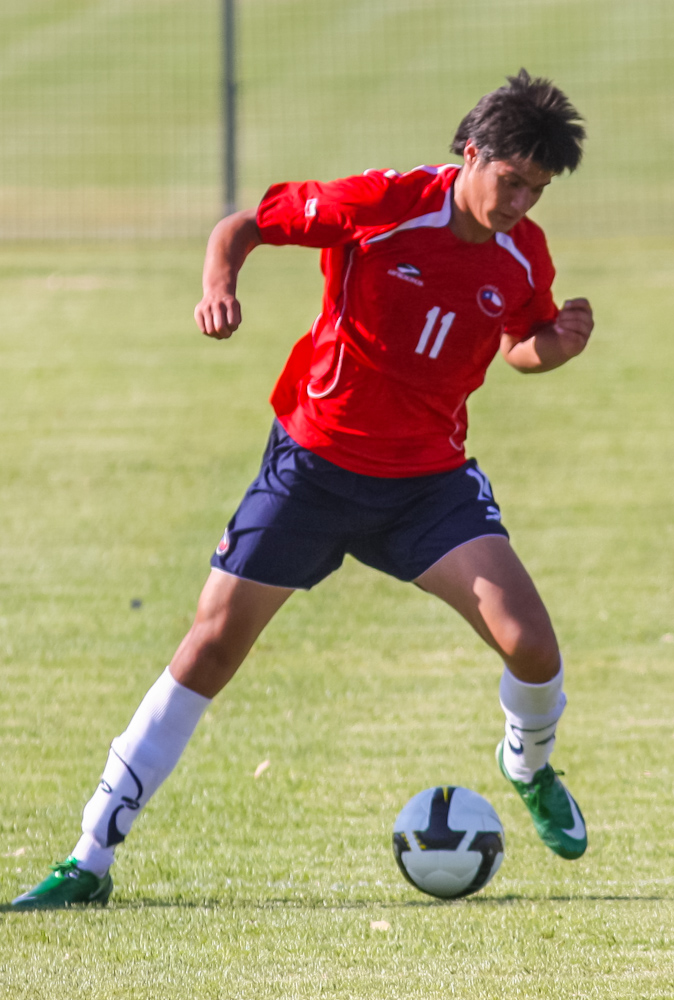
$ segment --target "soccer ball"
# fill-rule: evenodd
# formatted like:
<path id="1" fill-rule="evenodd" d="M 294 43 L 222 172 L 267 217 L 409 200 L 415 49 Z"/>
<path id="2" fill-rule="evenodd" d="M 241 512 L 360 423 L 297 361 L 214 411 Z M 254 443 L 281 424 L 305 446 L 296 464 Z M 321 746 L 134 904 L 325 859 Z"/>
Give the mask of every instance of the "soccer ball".
<path id="1" fill-rule="evenodd" d="M 483 888 L 496 873 L 504 857 L 504 832 L 500 819 L 490 803 L 476 792 L 462 787 L 433 787 L 416 794 L 404 807 L 394 821 L 393 852 L 403 876 L 422 892 L 445 899 L 467 896 Z"/>

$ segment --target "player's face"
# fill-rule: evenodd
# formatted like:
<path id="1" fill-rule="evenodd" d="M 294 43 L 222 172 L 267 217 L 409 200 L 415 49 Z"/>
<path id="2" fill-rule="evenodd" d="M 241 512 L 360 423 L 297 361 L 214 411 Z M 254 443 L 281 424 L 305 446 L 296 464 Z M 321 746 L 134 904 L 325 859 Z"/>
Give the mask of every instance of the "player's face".
<path id="1" fill-rule="evenodd" d="M 462 194 L 463 206 L 478 228 L 484 230 L 486 236 L 498 232 L 508 232 L 538 201 L 554 175 L 529 159 L 514 158 L 510 160 L 484 160 L 474 146 L 467 144 Z"/>

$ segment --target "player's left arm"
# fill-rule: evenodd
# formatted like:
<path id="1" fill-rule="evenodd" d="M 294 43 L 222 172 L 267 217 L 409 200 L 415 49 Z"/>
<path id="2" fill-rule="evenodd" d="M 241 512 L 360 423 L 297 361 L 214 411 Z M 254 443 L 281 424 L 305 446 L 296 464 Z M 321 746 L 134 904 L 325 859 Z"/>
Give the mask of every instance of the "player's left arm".
<path id="1" fill-rule="evenodd" d="M 500 349 L 506 361 L 517 370 L 524 373 L 536 373 L 545 372 L 559 367 L 578 355 L 585 349 L 594 325 L 592 310 L 588 301 L 582 297 L 565 301 L 555 320 L 535 326 L 527 337 L 521 339 L 505 333 L 501 336 Z"/>

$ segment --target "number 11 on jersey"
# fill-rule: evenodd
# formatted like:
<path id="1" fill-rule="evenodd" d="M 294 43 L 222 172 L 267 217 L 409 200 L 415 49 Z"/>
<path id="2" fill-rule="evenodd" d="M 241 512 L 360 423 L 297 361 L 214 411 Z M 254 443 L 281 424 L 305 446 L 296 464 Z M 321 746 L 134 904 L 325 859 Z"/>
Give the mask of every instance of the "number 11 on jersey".
<path id="1" fill-rule="evenodd" d="M 427 348 L 441 311 L 441 307 L 437 306 L 429 310 L 426 316 L 426 322 L 415 350 L 416 354 L 424 354 Z M 456 313 L 452 312 L 448 312 L 442 316 L 437 333 L 429 352 L 428 357 L 433 359 L 437 358 L 443 345 L 445 338 L 453 323 L 456 317 Z"/>

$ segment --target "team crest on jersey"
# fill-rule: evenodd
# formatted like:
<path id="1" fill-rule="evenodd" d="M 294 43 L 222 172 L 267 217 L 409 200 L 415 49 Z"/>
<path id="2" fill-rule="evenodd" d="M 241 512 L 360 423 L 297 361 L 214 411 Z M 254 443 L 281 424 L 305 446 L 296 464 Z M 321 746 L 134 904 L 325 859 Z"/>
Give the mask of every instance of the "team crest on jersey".
<path id="1" fill-rule="evenodd" d="M 502 315 L 505 309 L 505 300 L 501 292 L 494 285 L 485 285 L 480 288 L 477 294 L 477 301 L 480 308 L 485 314 L 492 318 L 497 318 Z"/>
<path id="2" fill-rule="evenodd" d="M 221 556 L 225 554 L 229 547 L 229 538 L 228 531 L 226 529 L 217 547 L 216 551 L 217 555 Z"/>
<path id="3" fill-rule="evenodd" d="M 400 263 L 394 268 L 389 269 L 388 274 L 410 282 L 420 287 L 424 287 L 424 283 L 421 277 L 421 271 L 413 265 L 406 263 Z"/>

